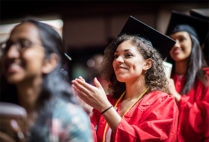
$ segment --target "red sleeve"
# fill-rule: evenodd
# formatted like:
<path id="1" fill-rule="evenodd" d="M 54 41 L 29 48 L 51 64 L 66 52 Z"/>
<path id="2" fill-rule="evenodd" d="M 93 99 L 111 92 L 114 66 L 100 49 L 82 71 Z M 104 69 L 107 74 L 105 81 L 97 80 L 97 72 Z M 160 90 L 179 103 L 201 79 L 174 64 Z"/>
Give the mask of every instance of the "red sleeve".
<path id="1" fill-rule="evenodd" d="M 100 112 L 94 109 L 93 110 L 92 114 L 90 118 L 91 122 L 94 127 L 98 124 L 99 120 L 99 119 L 101 115 L 102 114 L 98 113 Z"/>
<path id="2" fill-rule="evenodd" d="M 165 96 L 162 98 L 160 98 L 146 110 L 141 121 L 137 124 L 131 125 L 123 119 L 120 122 L 116 131 L 115 141 L 125 141 L 129 142 L 142 141 L 156 141 L 154 142 L 161 141 L 176 141 L 177 137 L 177 130 L 178 112 L 178 108 L 175 101 L 173 97 L 169 96 Z"/>
<path id="3" fill-rule="evenodd" d="M 93 110 L 92 114 L 90 118 L 91 122 L 94 127 L 97 127 L 97 126 L 99 122 L 100 117 L 102 116 L 100 112 L 98 110 L 94 109 Z M 111 95 L 107 95 L 107 97 L 111 104 L 113 104 L 118 100 L 111 99 Z M 98 128 L 94 128 L 96 129 Z"/>
<path id="4" fill-rule="evenodd" d="M 97 127 L 99 119 L 101 115 L 99 112 L 100 111 L 98 111 L 94 109 L 93 108 L 93 112 L 91 118 L 90 117 L 91 123 L 91 127 L 94 140 L 94 142 L 97 142 L 97 137 L 96 130 L 98 126 Z"/>
<path id="5" fill-rule="evenodd" d="M 204 67 L 203 69 L 208 76 L 209 78 L 209 67 Z"/>
<path id="6" fill-rule="evenodd" d="M 98 141 L 100 141 L 98 137 L 98 130 L 100 135 L 100 132 L 98 128 L 102 126 L 99 126 L 100 123 L 99 123 L 101 119 L 102 115 L 101 114 L 98 110 L 94 109 L 93 108 L 93 112 L 90 119 L 91 121 L 91 126 L 94 136 L 93 134 L 95 142 Z M 111 104 L 114 104 L 117 100 L 116 99 L 112 99 L 111 96 L 112 95 L 107 95 L 107 97 Z"/>
<path id="7" fill-rule="evenodd" d="M 93 135 L 94 142 L 97 142 L 97 137 L 95 127 L 91 122 L 92 135 Z"/>
<path id="8" fill-rule="evenodd" d="M 209 140 L 209 88 L 205 88 L 207 87 L 203 88 L 196 88 L 195 93 L 196 97 L 195 99 L 197 100 L 193 101 L 189 100 L 190 98 L 190 96 L 184 95 L 183 94 L 179 103 L 180 116 L 179 117 L 179 128 L 183 128 L 179 130 L 181 135 L 180 139 L 190 140 L 192 135 L 194 141 L 203 141 L 203 139 L 205 139 Z M 200 96 L 199 98 L 196 96 Z M 201 95 L 200 93 L 201 91 Z"/>

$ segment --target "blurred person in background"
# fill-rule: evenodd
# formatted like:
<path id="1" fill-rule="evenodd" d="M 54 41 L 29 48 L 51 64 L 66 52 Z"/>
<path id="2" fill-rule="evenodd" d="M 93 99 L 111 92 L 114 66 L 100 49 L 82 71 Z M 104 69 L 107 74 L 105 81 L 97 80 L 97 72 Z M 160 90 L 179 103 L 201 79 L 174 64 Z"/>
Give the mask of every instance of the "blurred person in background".
<path id="1" fill-rule="evenodd" d="M 0 101 L 18 104 L 26 110 L 27 114 L 27 120 L 25 123 L 27 130 L 24 140 L 31 142 L 58 142 L 56 141 L 64 142 L 68 141 L 75 142 L 92 142 L 92 137 L 90 123 L 89 119 L 85 112 L 81 108 L 72 94 L 68 84 L 65 79 L 67 77 L 61 72 L 61 68 L 64 59 L 63 46 L 62 40 L 58 33 L 48 25 L 33 19 L 27 19 L 19 24 L 11 31 L 9 39 L 5 43 L 3 47 L 4 52 L 1 61 L 2 72 L 0 93 Z"/>
<path id="2" fill-rule="evenodd" d="M 178 109 L 174 98 L 163 91 L 166 91 L 167 86 L 165 73 L 163 72 L 162 60 L 158 52 L 152 47 L 159 48 L 164 47 L 163 51 L 174 45 L 174 41 L 134 18 L 135 17 L 130 17 L 124 27 L 120 35 L 105 51 L 104 58 L 103 71 L 107 80 L 111 82 L 110 87 L 112 91 L 112 95 L 106 95 L 104 89 L 96 78 L 94 80 L 94 85 L 88 84 L 81 76 L 73 81 L 73 88 L 79 96 L 83 100 L 94 108 L 93 113 L 91 117 L 91 121 L 94 128 L 93 131 L 96 131 L 95 141 L 104 142 L 121 142 L 128 141 L 126 142 L 147 141 L 162 141 L 171 142 L 176 141 L 177 135 L 177 127 Z"/>
<path id="3" fill-rule="evenodd" d="M 208 75 L 203 68 L 207 66 L 205 63 L 200 45 L 205 37 L 208 31 L 208 22 L 203 21 L 200 19 L 193 17 L 174 11 L 172 14 L 169 25 L 167 30 L 167 34 L 177 42 L 170 51 L 170 57 L 169 61 L 173 63 L 174 66 L 172 75 L 172 79 L 169 80 L 169 90 L 170 94 L 176 98 L 180 112 L 179 116 L 178 129 L 178 142 L 198 142 L 209 141 L 209 80 Z"/>
<path id="4" fill-rule="evenodd" d="M 108 85 L 109 83 L 105 80 L 103 79 L 101 74 L 102 70 L 103 62 L 104 55 L 100 54 L 97 54 L 93 55 L 89 60 L 88 58 L 87 65 L 89 69 L 88 73 L 89 71 L 88 79 L 87 77 L 86 81 L 93 84 L 93 80 L 96 76 L 98 80 L 104 89 L 107 95 L 108 91 Z"/>
<path id="5" fill-rule="evenodd" d="M 208 66 L 209 64 L 209 26 L 208 24 L 208 28 L 204 29 L 208 32 L 207 34 L 204 38 L 203 40 L 202 38 L 203 42 L 204 43 L 201 43 L 202 48 L 205 59 L 207 63 Z M 201 19 L 209 22 L 209 9 L 197 10 L 193 9 L 191 10 L 190 11 L 190 15 Z M 205 69 L 208 69 L 207 72 L 209 72 L 209 70 L 208 68 Z"/>

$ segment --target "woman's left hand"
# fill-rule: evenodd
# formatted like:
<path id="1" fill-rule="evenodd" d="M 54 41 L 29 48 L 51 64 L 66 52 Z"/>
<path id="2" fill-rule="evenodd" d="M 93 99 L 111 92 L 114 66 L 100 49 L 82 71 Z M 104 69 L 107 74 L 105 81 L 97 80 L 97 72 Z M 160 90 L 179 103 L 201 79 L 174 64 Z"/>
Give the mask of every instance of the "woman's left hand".
<path id="1" fill-rule="evenodd" d="M 95 77 L 94 80 L 94 86 L 86 82 L 85 81 L 82 77 L 80 77 L 72 81 L 73 85 L 72 86 L 74 90 L 81 99 L 94 108 L 101 112 L 110 106 L 111 106 L 111 104 L 108 100 L 106 96 L 105 92 L 103 88 L 99 82 Z"/>
<path id="2" fill-rule="evenodd" d="M 181 96 L 176 90 L 175 85 L 173 79 L 168 79 L 168 88 L 169 94 L 170 94 L 175 98 L 177 102 L 179 102 L 181 98 Z"/>

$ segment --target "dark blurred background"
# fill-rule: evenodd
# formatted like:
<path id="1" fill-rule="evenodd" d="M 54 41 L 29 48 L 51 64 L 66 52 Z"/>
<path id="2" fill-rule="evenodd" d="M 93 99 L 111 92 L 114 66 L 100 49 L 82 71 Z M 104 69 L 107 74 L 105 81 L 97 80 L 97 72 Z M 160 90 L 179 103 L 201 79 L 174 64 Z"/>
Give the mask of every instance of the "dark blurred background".
<path id="1" fill-rule="evenodd" d="M 65 50 L 73 59 L 66 65 L 66 69 L 69 69 L 70 78 L 72 79 L 81 74 L 85 78 L 91 78 L 92 74 L 92 70 L 98 64 L 93 57 L 95 55 L 102 55 L 105 47 L 120 31 L 129 16 L 132 15 L 163 33 L 165 33 L 172 9 L 185 13 L 189 13 L 189 10 L 194 9 L 203 9 L 209 10 L 209 0 L 100 0 L 96 1 L 86 0 L 0 0 L 0 25 L 15 23 L 26 17 L 31 16 L 47 20 L 48 19 L 60 19 L 63 21 L 62 34 L 65 45 Z M 0 37 L 6 34 L 4 33 L 0 33 Z"/>

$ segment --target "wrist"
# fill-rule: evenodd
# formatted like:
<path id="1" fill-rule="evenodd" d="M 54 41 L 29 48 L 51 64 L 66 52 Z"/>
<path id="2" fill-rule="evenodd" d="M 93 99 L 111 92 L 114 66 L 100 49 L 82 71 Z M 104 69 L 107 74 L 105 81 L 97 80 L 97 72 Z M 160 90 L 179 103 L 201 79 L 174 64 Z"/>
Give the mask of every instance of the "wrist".
<path id="1" fill-rule="evenodd" d="M 112 108 L 114 107 L 112 105 L 110 106 L 104 110 L 100 112 L 102 113 L 100 114 L 103 114 Z"/>
<path id="2" fill-rule="evenodd" d="M 98 108 L 99 112 L 102 112 L 109 107 L 113 105 L 109 102 L 105 102 L 107 103 L 103 103 L 102 106 L 101 106 Z"/>
<path id="3" fill-rule="evenodd" d="M 177 93 L 176 92 L 175 97 L 175 98 L 178 103 L 181 99 L 181 95 Z"/>

